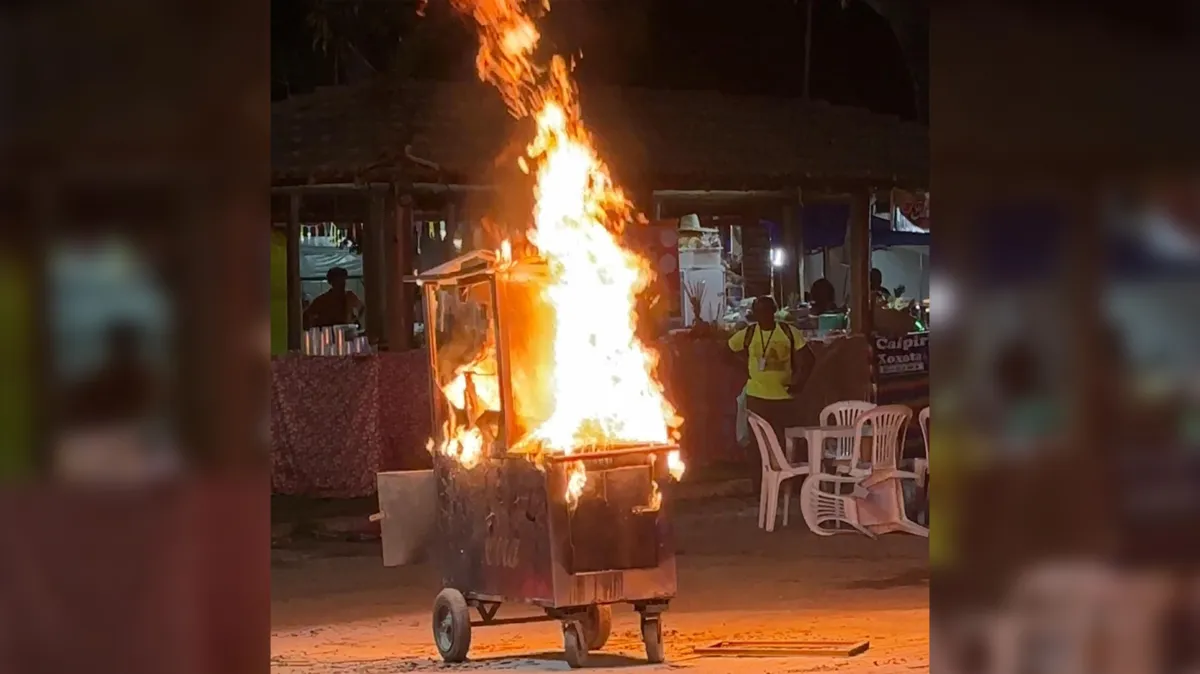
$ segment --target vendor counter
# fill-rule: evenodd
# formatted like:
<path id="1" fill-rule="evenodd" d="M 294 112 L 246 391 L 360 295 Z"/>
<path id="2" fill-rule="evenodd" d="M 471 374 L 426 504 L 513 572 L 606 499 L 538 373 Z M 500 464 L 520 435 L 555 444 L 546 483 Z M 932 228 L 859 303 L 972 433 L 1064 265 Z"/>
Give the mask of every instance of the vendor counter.
<path id="1" fill-rule="evenodd" d="M 428 468 L 432 464 L 425 446 L 430 434 L 430 409 L 427 353 L 423 350 L 347 356 L 306 356 L 295 354 L 273 357 L 271 364 L 271 424 L 272 490 L 275 494 L 313 497 L 346 498 L 369 495 L 376 491 L 376 472 Z"/>
<path id="2" fill-rule="evenodd" d="M 426 443 L 431 434 L 428 357 L 424 349 L 405 352 L 346 356 L 279 356 L 272 360 L 272 405 L 271 428 L 272 486 L 274 494 L 347 499 L 375 493 L 377 472 L 430 468 Z M 659 344 L 659 374 L 670 400 L 684 419 L 681 445 L 690 471 L 697 474 L 714 465 L 729 464 L 757 467 L 754 448 L 740 448 L 736 440 L 737 398 L 746 380 L 745 364 L 730 356 L 724 335 L 697 337 L 681 334 Z M 821 408 L 834 401 L 871 398 L 871 349 L 865 337 L 844 337 L 811 344 L 817 361 L 811 378 L 798 397 L 796 425 L 816 425 Z"/>

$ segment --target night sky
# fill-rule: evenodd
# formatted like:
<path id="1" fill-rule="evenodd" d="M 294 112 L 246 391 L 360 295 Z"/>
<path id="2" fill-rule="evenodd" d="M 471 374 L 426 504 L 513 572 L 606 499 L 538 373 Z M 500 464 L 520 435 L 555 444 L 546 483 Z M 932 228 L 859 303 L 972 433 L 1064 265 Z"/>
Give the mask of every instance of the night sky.
<path id="1" fill-rule="evenodd" d="M 668 89 L 705 89 L 737 93 L 799 97 L 802 93 L 806 9 L 803 0 L 753 0 L 746 2 L 713 2 L 682 0 L 551 0 L 552 12 L 541 21 L 544 46 L 562 54 L 580 54 L 575 75 L 582 81 Z M 843 9 L 838 0 L 814 0 L 811 87 L 812 98 L 913 118 L 915 114 L 908 72 L 900 48 L 885 20 L 859 1 Z M 399 74 L 395 59 L 397 38 L 403 35 L 417 55 L 408 67 L 412 76 L 425 79 L 464 79 L 474 77 L 473 58 L 477 43 L 470 25 L 452 12 L 444 0 L 430 0 L 424 19 L 394 0 L 361 0 L 360 18 L 352 23 L 371 27 L 347 29 L 356 47 L 379 72 Z M 273 99 L 298 94 L 334 82 L 332 59 L 313 48 L 305 17 L 313 0 L 272 0 Z M 390 19 L 364 18 L 383 14 L 390 11 Z"/>

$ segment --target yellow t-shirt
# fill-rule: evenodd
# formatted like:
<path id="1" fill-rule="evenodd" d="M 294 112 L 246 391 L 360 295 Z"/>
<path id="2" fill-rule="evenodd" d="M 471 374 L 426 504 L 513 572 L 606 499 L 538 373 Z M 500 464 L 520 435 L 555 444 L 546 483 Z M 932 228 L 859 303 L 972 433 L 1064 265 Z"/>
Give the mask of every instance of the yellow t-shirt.
<path id="1" fill-rule="evenodd" d="M 792 381 L 792 356 L 789 352 L 789 339 L 785 330 L 790 330 L 795 351 L 799 351 L 805 344 L 803 337 L 789 325 L 782 323 L 777 323 L 774 329 L 765 331 L 756 326 L 747 345 L 747 328 L 737 332 L 729 340 L 728 345 L 733 352 L 742 352 L 744 348 L 748 350 L 749 362 L 748 371 L 749 379 L 746 389 L 747 396 L 768 400 L 786 400 L 792 397 L 787 390 L 787 385 Z"/>

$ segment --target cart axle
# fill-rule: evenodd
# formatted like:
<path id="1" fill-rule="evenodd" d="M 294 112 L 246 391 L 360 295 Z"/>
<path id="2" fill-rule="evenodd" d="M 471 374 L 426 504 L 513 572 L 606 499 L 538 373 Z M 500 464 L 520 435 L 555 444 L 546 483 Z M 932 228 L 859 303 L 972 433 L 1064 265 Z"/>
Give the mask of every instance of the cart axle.
<path id="1" fill-rule="evenodd" d="M 509 625 L 548 622 L 559 620 L 559 618 L 549 615 L 541 615 L 539 616 L 532 616 L 505 618 L 495 618 L 478 620 L 470 623 L 472 627 L 503 625 Z"/>

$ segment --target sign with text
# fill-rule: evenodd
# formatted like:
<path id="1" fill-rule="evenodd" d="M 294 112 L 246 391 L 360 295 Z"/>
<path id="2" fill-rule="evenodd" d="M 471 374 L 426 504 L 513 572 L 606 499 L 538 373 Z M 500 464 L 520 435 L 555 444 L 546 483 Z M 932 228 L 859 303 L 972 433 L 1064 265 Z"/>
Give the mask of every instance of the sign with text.
<path id="1" fill-rule="evenodd" d="M 891 377 L 927 374 L 929 361 L 928 332 L 915 332 L 900 336 L 875 335 L 874 350 L 876 370 L 880 377 Z"/>

